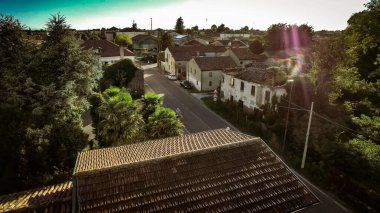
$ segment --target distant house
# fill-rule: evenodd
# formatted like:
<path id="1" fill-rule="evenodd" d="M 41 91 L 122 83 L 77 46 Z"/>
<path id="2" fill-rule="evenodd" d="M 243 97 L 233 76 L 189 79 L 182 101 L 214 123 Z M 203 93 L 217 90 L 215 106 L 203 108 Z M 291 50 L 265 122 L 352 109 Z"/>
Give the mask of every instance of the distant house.
<path id="1" fill-rule="evenodd" d="M 222 70 L 229 68 L 233 68 L 237 67 L 237 65 L 230 56 L 219 56 L 217 57 L 195 57 L 190 60 L 187 66 L 187 80 L 191 82 L 198 91 L 212 91 L 219 88 L 221 86 L 222 74 Z"/>
<path id="2" fill-rule="evenodd" d="M 221 94 L 221 99 L 224 101 L 229 100 L 237 102 L 241 100 L 244 106 L 250 109 L 258 108 L 265 104 L 271 104 L 272 102 L 273 96 L 275 96 L 279 99 L 281 96 L 286 95 L 285 85 L 286 81 L 281 74 L 275 71 L 270 71 L 266 69 L 254 67 L 248 67 L 250 68 L 236 69 L 225 69 L 222 75 Z"/>
<path id="3" fill-rule="evenodd" d="M 235 131 L 224 129 L 218 129 L 209 131 L 126 145 L 80 152 L 73 170 L 72 181 L 17 193 L 0 197 L 0 211 L 5 212 L 116 212 L 227 212 L 295 212 L 306 209 L 318 204 L 319 200 L 273 151 L 268 146 L 262 139 Z"/>
<path id="4" fill-rule="evenodd" d="M 236 33 L 232 34 L 226 33 L 221 33 L 220 36 L 220 40 L 223 40 L 235 38 L 249 38 L 250 36 L 250 34 L 240 34 Z"/>
<path id="5" fill-rule="evenodd" d="M 183 43 L 183 46 L 203 46 L 206 45 L 202 43 L 197 40 L 193 39 L 190 40 Z"/>
<path id="6" fill-rule="evenodd" d="M 82 49 L 88 49 L 86 50 L 92 49 L 95 53 L 95 54 L 100 56 L 100 61 L 101 65 L 106 65 L 110 63 L 113 63 L 122 59 L 130 59 L 135 62 L 135 54 L 131 51 L 124 47 L 118 45 L 107 40 L 88 40 L 81 44 Z"/>
<path id="7" fill-rule="evenodd" d="M 247 65 L 248 64 L 255 62 L 262 62 L 266 60 L 268 58 L 264 55 L 253 54 L 249 48 L 229 48 L 224 54 L 223 52 L 223 56 L 229 56 L 238 64 L 243 67 Z"/>
<path id="8" fill-rule="evenodd" d="M 199 45 L 197 46 L 180 46 L 170 47 L 165 50 L 165 61 L 162 65 L 163 69 L 171 74 L 175 74 L 178 78 L 182 79 L 186 79 L 187 74 L 187 64 L 192 57 L 203 56 L 207 56 L 211 57 L 220 56 L 226 51 L 226 47 L 207 46 Z"/>
<path id="9" fill-rule="evenodd" d="M 138 49 L 145 49 L 149 51 L 153 51 L 157 52 L 159 48 L 159 40 L 155 37 L 150 35 L 146 35 L 140 34 L 133 37 L 132 38 L 133 45 L 133 49 L 137 50 Z"/>
<path id="10" fill-rule="evenodd" d="M 248 44 L 245 43 L 240 40 L 236 39 L 232 39 L 234 40 L 218 40 L 211 43 L 211 45 L 215 46 L 219 46 L 234 47 L 248 47 Z"/>

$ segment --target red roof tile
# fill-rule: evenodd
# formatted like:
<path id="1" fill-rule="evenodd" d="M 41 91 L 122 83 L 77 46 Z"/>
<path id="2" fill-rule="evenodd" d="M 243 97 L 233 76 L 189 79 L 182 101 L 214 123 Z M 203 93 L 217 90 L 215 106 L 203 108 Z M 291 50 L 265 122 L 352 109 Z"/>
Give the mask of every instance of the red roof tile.
<path id="1" fill-rule="evenodd" d="M 202 71 L 217 70 L 222 70 L 224 69 L 237 67 L 237 65 L 230 56 L 221 56 L 219 57 L 195 57 L 194 59 L 197 64 Z"/>
<path id="2" fill-rule="evenodd" d="M 98 54 L 102 57 L 111 57 L 120 56 L 120 46 L 116 44 L 106 40 L 87 40 L 80 46 L 85 49 L 100 49 L 100 54 Z M 126 48 L 124 48 L 124 56 L 134 56 L 135 54 Z"/>

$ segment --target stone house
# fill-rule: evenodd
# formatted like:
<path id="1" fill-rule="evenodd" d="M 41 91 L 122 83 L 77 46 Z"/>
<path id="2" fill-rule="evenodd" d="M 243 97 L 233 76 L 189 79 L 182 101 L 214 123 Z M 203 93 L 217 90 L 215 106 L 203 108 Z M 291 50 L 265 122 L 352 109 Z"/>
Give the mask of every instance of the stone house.
<path id="1" fill-rule="evenodd" d="M 187 66 L 187 80 L 191 82 L 198 91 L 212 91 L 217 89 L 221 87 L 222 74 L 222 70 L 229 68 L 236 68 L 237 64 L 233 61 L 231 57 L 227 56 L 219 56 L 215 57 L 195 57 L 190 60 Z"/>
<path id="2" fill-rule="evenodd" d="M 229 48 L 224 54 L 223 52 L 223 56 L 229 56 L 238 64 L 243 67 L 249 64 L 256 62 L 263 62 L 268 58 L 264 55 L 253 54 L 249 48 Z"/>

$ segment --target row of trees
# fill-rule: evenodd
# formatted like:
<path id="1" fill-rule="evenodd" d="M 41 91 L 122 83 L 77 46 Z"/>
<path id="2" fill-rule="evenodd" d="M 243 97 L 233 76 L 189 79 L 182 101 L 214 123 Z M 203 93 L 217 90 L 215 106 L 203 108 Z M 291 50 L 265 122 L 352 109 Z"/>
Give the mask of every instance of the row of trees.
<path id="1" fill-rule="evenodd" d="M 309 110 L 311 101 L 315 102 L 314 109 L 315 113 L 312 122 L 309 140 L 309 148 L 305 171 L 306 175 L 338 194 L 342 198 L 362 210 L 380 209 L 379 203 L 380 199 L 380 139 L 380 83 L 380 27 L 379 17 L 380 5 L 380 0 L 372 0 L 364 11 L 352 15 L 348 22 L 348 26 L 343 32 L 314 42 L 312 46 L 311 69 L 310 73 L 294 82 L 292 102 L 295 109 L 301 107 Z M 309 113 L 291 109 L 285 155 L 298 168 L 301 159 Z M 273 126 L 277 136 L 282 139 L 283 135 L 283 123 Z M 280 114 L 282 119 L 286 118 L 286 109 L 280 108 Z M 288 101 L 283 101 L 282 105 L 287 107 Z"/>
<path id="2" fill-rule="evenodd" d="M 0 149 L 0 164 L 2 168 L 0 175 L 0 194 L 6 193 L 21 189 L 57 182 L 70 177 L 77 153 L 85 148 L 88 144 L 87 135 L 83 133 L 81 115 L 89 106 L 88 97 L 96 86 L 101 73 L 95 68 L 99 60 L 89 51 L 85 51 L 81 49 L 73 33 L 66 22 L 64 17 L 60 15 L 55 15 L 47 22 L 48 38 L 40 45 L 36 45 L 28 41 L 24 32 L 24 27 L 11 16 L 1 16 L 0 21 L 0 131 L 1 138 Z"/>
<path id="3" fill-rule="evenodd" d="M 183 126 L 176 112 L 168 108 L 162 107 L 162 98 L 158 95 L 151 93 L 145 94 L 141 99 L 134 101 L 128 91 L 123 88 L 112 87 L 107 89 L 102 94 L 95 94 L 91 99 L 92 104 L 91 113 L 93 121 L 94 132 L 99 143 L 99 147 L 105 147 L 121 145 L 131 143 L 180 135 L 183 133 Z"/>
<path id="4" fill-rule="evenodd" d="M 290 25 L 281 23 L 271 25 L 267 30 L 266 39 L 267 43 L 268 42 L 267 46 L 273 50 L 283 50 L 289 48 L 310 47 L 311 41 L 313 34 L 313 28 L 307 24 L 303 24 L 299 26 L 295 25 Z"/>

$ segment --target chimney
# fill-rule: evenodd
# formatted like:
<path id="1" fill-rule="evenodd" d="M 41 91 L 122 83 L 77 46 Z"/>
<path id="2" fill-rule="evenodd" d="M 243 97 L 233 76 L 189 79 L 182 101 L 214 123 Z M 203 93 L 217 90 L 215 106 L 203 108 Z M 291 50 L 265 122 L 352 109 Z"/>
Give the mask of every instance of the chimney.
<path id="1" fill-rule="evenodd" d="M 122 46 L 120 46 L 120 58 L 123 59 L 124 57 L 124 47 Z"/>
<path id="2" fill-rule="evenodd" d="M 196 52 L 197 57 L 199 57 L 200 53 L 201 52 L 197 51 Z"/>

